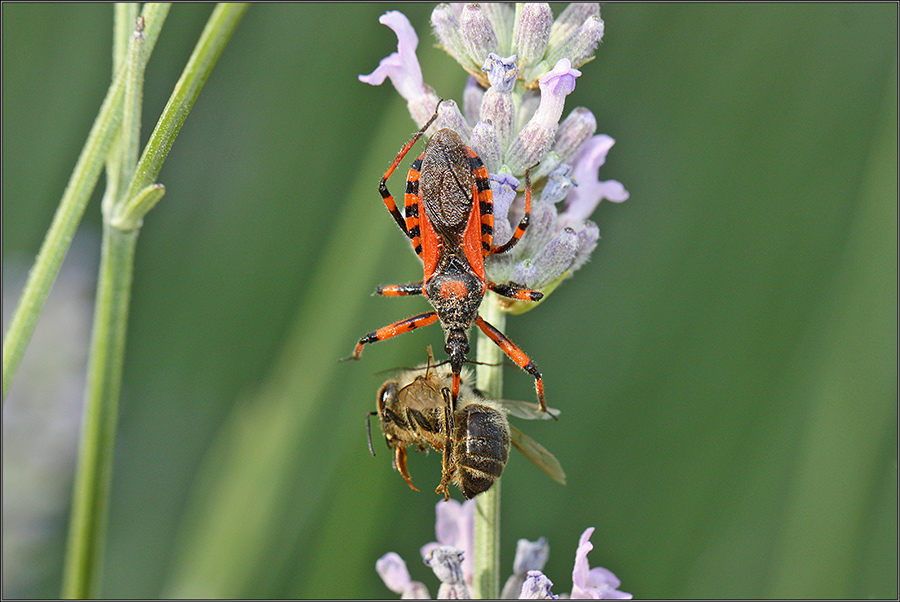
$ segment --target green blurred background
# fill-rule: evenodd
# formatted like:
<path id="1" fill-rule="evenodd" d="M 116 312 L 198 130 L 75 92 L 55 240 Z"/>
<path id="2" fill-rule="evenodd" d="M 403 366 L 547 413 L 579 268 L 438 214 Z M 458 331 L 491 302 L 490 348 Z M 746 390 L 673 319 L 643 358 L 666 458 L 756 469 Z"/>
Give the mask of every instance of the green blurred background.
<path id="1" fill-rule="evenodd" d="M 603 236 L 592 260 L 535 311 L 508 321 L 507 332 L 544 371 L 548 402 L 564 412 L 559 423 L 524 424 L 565 466 L 570 483 L 559 487 L 515 453 L 503 478 L 502 579 L 511 568 L 516 539 L 548 537 L 552 550 L 546 570 L 557 593 L 570 591 L 575 547 L 583 529 L 595 526 L 590 564 L 610 568 L 636 598 L 897 597 L 897 4 L 878 4 L 655 4 L 602 6 L 607 33 L 594 61 L 586 65 L 566 108 L 586 105 L 616 142 L 600 177 L 620 179 L 632 195 L 625 204 L 602 203 L 594 215 Z M 370 348 L 360 362 L 338 364 L 361 334 L 425 309 L 425 300 L 372 298 L 375 285 L 416 280 L 420 268 L 380 201 L 377 180 L 415 127 L 392 86 L 371 87 L 356 80 L 396 48 L 396 37 L 376 20 L 387 9 L 401 9 L 415 24 L 425 77 L 441 96 L 460 99 L 466 74 L 434 44 L 427 22 L 433 5 L 340 4 L 252 5 L 205 87 L 159 176 L 168 193 L 145 221 L 138 248 L 102 596 L 120 598 L 167 596 L 341 598 L 395 597 L 373 571 L 376 558 L 395 550 L 435 595 L 438 581 L 419 560 L 418 547 L 432 540 L 439 462 L 436 455 L 412 457 L 410 470 L 423 491 L 415 494 L 392 469 L 386 449 L 368 455 L 364 422 L 386 370 L 421 362 L 426 344 L 443 344 L 437 326 Z M 2 4 L 2 160 L 4 325 L 107 88 L 111 66 L 112 5 Z M 100 184 L 50 302 L 79 324 L 55 323 L 43 348 L 36 336 L 4 408 L 3 597 L 58 597 L 79 409 L 47 410 L 29 377 L 64 388 L 78 405 L 98 244 Z M 174 6 L 148 66 L 142 140 L 146 140 L 212 8 L 203 4 Z M 505 396 L 531 400 L 532 379 L 508 366 Z M 72 269 L 87 275 L 76 290 L 63 288 Z M 75 349 L 63 367 L 53 358 L 67 345 Z"/>

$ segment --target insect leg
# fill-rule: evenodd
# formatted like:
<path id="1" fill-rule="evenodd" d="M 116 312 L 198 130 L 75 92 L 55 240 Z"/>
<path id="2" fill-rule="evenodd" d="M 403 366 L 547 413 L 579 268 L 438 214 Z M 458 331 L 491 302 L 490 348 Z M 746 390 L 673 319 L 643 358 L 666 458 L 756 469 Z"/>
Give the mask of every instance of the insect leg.
<path id="1" fill-rule="evenodd" d="M 423 294 L 422 286 L 422 282 L 413 283 L 379 286 L 374 293 L 385 296 L 406 296 Z"/>
<path id="2" fill-rule="evenodd" d="M 505 354 L 521 368 L 533 376 L 535 380 L 535 386 L 541 411 L 547 412 L 543 388 L 542 375 L 537 369 L 534 363 L 521 349 L 509 340 L 504 334 L 484 320 L 480 316 L 475 320 L 475 324 L 496 344 L 503 350 Z"/>
<path id="3" fill-rule="evenodd" d="M 450 499 L 448 485 L 452 481 L 453 475 L 453 471 L 451 465 L 451 456 L 453 449 L 452 434 L 454 426 L 451 416 L 451 406 L 452 404 L 450 392 L 446 387 L 441 390 L 444 401 L 444 427 L 445 443 L 442 458 L 442 479 L 440 484 L 436 489 L 436 493 L 443 493 L 446 501 Z"/>
<path id="4" fill-rule="evenodd" d="M 368 447 L 370 452 L 373 457 L 376 455 L 374 449 L 372 442 L 370 418 L 374 415 L 377 416 L 378 412 L 371 411 L 366 414 L 366 424 Z"/>
<path id="5" fill-rule="evenodd" d="M 387 339 L 400 334 L 411 331 L 417 328 L 428 325 L 436 321 L 438 317 L 436 311 L 430 311 L 394 323 L 381 328 L 362 337 L 355 348 L 353 355 L 347 358 L 343 358 L 341 361 L 352 359 L 359 359 L 365 344 L 371 343 Z"/>
<path id="6" fill-rule="evenodd" d="M 405 446 L 399 444 L 395 449 L 394 463 L 395 467 L 404 479 L 413 490 L 418 491 L 418 490 L 412 483 L 407 467 L 407 455 Z"/>
<path id="7" fill-rule="evenodd" d="M 538 301 L 543 298 L 543 293 L 517 285 L 513 283 L 501 284 L 496 284 L 492 282 L 487 282 L 487 288 L 502 296 L 518 300 L 529 301 Z"/>
<path id="8" fill-rule="evenodd" d="M 388 179 L 412 147 L 430 126 L 438 116 L 438 108 L 442 101 L 439 101 L 434 114 L 428 121 L 402 148 L 380 181 L 379 191 L 387 208 L 403 232 L 409 237 L 410 233 L 407 229 L 406 222 L 403 216 L 398 209 L 393 197 L 388 190 L 386 183 Z"/>
<path id="9" fill-rule="evenodd" d="M 524 234 L 529 224 L 532 199 L 532 193 L 530 177 L 530 167 L 525 172 L 526 189 L 525 192 L 525 212 L 511 238 L 506 243 L 501 246 L 492 246 L 490 250 L 490 254 L 500 254 L 508 251 L 515 246 Z"/>

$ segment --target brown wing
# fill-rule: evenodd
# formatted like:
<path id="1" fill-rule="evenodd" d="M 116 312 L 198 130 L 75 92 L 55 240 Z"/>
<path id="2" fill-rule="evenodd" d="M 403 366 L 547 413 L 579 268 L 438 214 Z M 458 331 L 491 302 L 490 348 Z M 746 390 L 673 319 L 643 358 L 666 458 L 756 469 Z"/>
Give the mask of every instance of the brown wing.
<path id="1" fill-rule="evenodd" d="M 559 462 L 555 456 L 534 440 L 520 431 L 515 427 L 510 424 L 511 438 L 511 443 L 517 449 L 526 457 L 555 481 L 563 485 L 566 485 L 566 476 Z"/>
<path id="2" fill-rule="evenodd" d="M 508 413 L 518 418 L 533 420 L 546 420 L 558 418 L 561 413 L 558 409 L 548 407 L 546 412 L 540 410 L 540 404 L 516 400 L 501 399 L 496 402 L 509 412 Z"/>

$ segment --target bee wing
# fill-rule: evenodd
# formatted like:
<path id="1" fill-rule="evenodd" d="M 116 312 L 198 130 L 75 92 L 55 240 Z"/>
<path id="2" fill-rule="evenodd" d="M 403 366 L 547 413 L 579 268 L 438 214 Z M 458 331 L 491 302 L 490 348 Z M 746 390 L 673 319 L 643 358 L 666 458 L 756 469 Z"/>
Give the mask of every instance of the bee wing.
<path id="1" fill-rule="evenodd" d="M 526 457 L 555 481 L 563 485 L 566 485 L 566 476 L 559 462 L 554 455 L 545 449 L 542 445 L 523 433 L 514 426 L 510 425 L 511 437 L 511 443 Z"/>
<path id="2" fill-rule="evenodd" d="M 540 410 L 540 405 L 536 403 L 514 400 L 503 399 L 495 401 L 512 415 L 518 418 L 527 419 L 548 420 L 552 418 L 556 418 L 561 414 L 560 410 L 548 407 L 546 412 Z"/>

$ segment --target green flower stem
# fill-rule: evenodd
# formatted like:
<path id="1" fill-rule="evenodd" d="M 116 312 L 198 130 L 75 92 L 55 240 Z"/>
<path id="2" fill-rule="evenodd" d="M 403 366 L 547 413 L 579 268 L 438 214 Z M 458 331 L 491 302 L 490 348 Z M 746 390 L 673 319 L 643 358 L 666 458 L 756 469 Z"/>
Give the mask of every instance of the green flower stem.
<path id="1" fill-rule="evenodd" d="M 121 123 L 126 73 L 121 69 L 110 88 L 96 118 L 62 197 L 56 213 L 32 268 L 4 339 L 2 360 L 3 366 L 2 396 L 4 400 L 48 294 L 103 168 L 106 157 Z M 170 5 L 147 4 L 142 13 L 146 22 L 143 64 L 147 61 L 157 40 Z"/>
<path id="2" fill-rule="evenodd" d="M 499 560 L 500 556 L 500 479 L 491 488 L 476 497 L 474 536 L 475 545 L 473 594 L 474 598 L 491 599 L 498 599 L 500 591 Z M 502 398 L 502 363 L 504 355 L 501 349 L 479 330 L 476 349 L 478 363 L 476 369 L 476 386 L 490 398 L 497 399 Z M 489 291 L 487 296 L 481 307 L 481 317 L 503 332 L 507 315 L 501 310 L 497 296 Z"/>
<path id="3" fill-rule="evenodd" d="M 247 8 L 247 4 L 222 3 L 216 6 L 171 96 L 144 150 L 130 183 L 125 199 L 132 199 L 154 183 L 177 135 L 213 68 Z M 143 215 L 138 212 L 117 213 L 117 219 L 130 224 L 138 224 Z M 138 204 L 139 208 L 149 210 L 147 204 Z M 126 203 L 125 207 L 136 207 Z"/>
<path id="4" fill-rule="evenodd" d="M 123 232 L 111 226 L 108 219 L 104 219 L 103 233 L 85 402 L 84 419 L 74 491 L 62 594 L 68 598 L 94 598 L 98 596 L 99 568 L 102 557 L 116 427 L 133 263 L 138 231 Z M 126 76 L 122 124 L 119 135 L 106 161 L 110 184 L 103 199 L 103 213 L 105 218 L 116 202 L 121 182 L 129 179 L 137 160 L 144 64 L 142 60 L 144 41 L 142 19 L 128 25 L 118 14 L 124 11 L 116 9 L 114 40 L 119 41 L 127 32 L 129 41 L 123 61 Z"/>
<path id="5" fill-rule="evenodd" d="M 132 38 L 125 62 L 124 109 L 123 125 L 118 147 L 123 156 L 109 162 L 121 171 L 122 181 L 130 181 L 128 189 L 116 198 L 107 195 L 103 208 L 104 224 L 100 266 L 85 405 L 85 414 L 74 493 L 63 585 L 63 596 L 67 598 L 97 598 L 98 593 L 112 470 L 114 445 L 124 357 L 129 302 L 136 245 L 142 218 L 162 196 L 165 188 L 153 182 L 187 115 L 247 6 L 229 4 L 216 6 L 138 163 L 137 158 L 144 62 L 141 58 L 145 42 L 139 27 Z"/>
<path id="6" fill-rule="evenodd" d="M 112 76 L 113 82 L 125 63 L 138 15 L 139 4 L 120 2 L 114 5 L 113 65 Z M 121 150 L 121 129 L 120 134 L 114 138 L 106 158 L 106 187 L 101 207 L 109 206 L 120 196 L 122 184 L 121 165 L 124 160 L 124 156 Z"/>
<path id="7" fill-rule="evenodd" d="M 97 598 L 109 494 L 124 351 L 133 264 L 138 231 L 124 232 L 104 223 L 100 268 L 93 329 L 84 418 L 75 483 L 63 583 L 62 597 L 76 599 Z"/>

